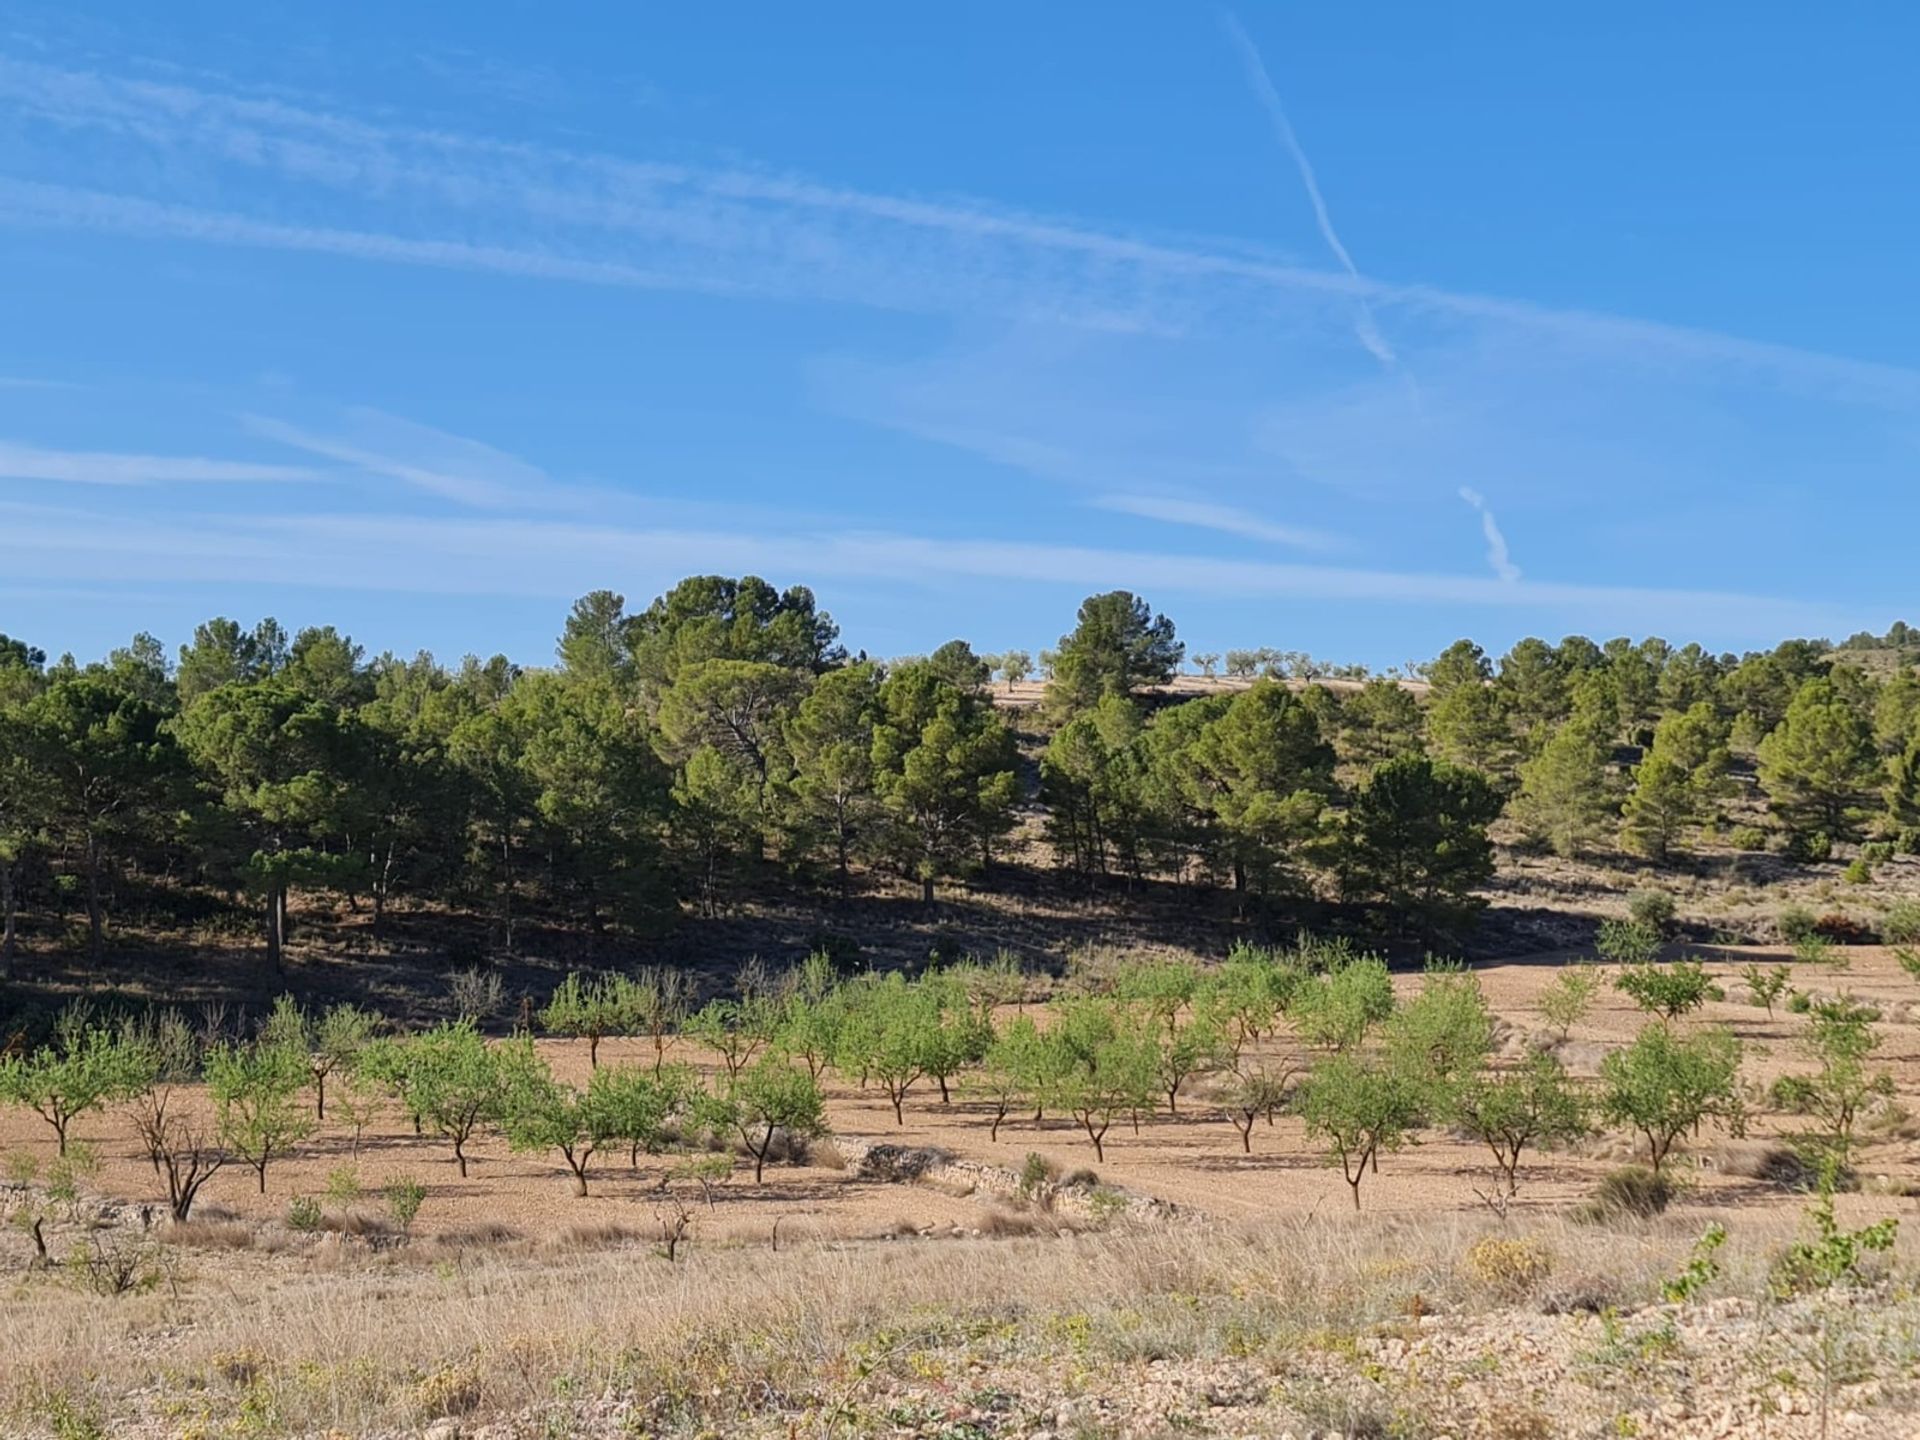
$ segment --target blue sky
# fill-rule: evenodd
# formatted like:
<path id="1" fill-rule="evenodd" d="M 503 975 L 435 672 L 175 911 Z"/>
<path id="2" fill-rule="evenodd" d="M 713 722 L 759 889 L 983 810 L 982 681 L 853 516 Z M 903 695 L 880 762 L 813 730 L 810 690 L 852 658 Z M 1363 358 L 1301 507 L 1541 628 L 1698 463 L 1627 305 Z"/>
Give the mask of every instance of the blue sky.
<path id="1" fill-rule="evenodd" d="M 1524 633 L 1657 634 L 1734 649 L 1918 618 L 1905 593 L 1920 437 L 1920 192 L 1912 183 L 1920 100 L 1908 73 L 1920 20 L 1886 6 L 1811 15 L 1801 6 L 1171 6 L 1160 4 L 743 6 L 28 4 L 0 15 L 0 629 L 89 658 L 143 627 L 174 644 L 209 614 L 342 625 L 370 647 L 545 659 L 572 596 L 609 586 L 639 605 L 684 573 L 716 570 L 811 584 L 854 646 L 893 656 L 964 634 L 983 649 L 1051 644 L 1090 589 L 1139 590 L 1199 649 L 1265 644 L 1387 666 L 1470 634 L 1497 650 Z"/>

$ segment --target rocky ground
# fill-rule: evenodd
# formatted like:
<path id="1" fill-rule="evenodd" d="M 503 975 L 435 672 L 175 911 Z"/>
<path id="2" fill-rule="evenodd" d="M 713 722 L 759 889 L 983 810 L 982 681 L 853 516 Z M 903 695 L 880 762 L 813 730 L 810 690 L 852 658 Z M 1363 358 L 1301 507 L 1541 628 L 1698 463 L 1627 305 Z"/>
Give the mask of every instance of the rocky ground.
<path id="1" fill-rule="evenodd" d="M 1695 1306 L 1663 1305 L 1625 1313 L 1546 1315 L 1512 1308 L 1470 1318 L 1428 1315 L 1376 1333 L 1297 1349 L 1280 1358 L 1138 1358 L 1097 1365 L 1074 1353 L 1070 1333 L 1052 1355 L 1013 1353 L 990 1330 L 875 1352 L 880 1369 L 806 1394 L 766 1395 L 763 1404 L 696 1433 L 757 1436 L 838 1435 L 1043 1440 L 1157 1440 L 1193 1436 L 1264 1440 L 1545 1440 L 1549 1437 L 1656 1436 L 1676 1440 L 1920 1437 L 1920 1417 L 1906 1381 L 1827 1374 L 1813 1360 L 1831 1350 L 1845 1366 L 1898 1358 L 1901 1376 L 1911 1374 L 1914 1309 L 1875 1296 L 1779 1309 L 1728 1298 Z M 440 1440 L 542 1440 L 557 1434 L 597 1440 L 678 1429 L 672 1408 L 626 1393 L 536 1406 L 514 1417 L 469 1425 L 451 1417 L 390 1434 Z"/>

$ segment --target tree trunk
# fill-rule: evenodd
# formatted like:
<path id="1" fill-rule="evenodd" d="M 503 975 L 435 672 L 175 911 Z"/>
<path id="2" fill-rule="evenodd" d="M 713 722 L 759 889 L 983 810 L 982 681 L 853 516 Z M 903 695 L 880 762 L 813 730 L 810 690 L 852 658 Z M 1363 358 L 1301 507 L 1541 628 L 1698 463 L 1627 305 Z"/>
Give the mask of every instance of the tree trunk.
<path id="1" fill-rule="evenodd" d="M 89 831 L 86 843 L 87 895 L 90 958 L 97 963 L 103 958 L 104 928 L 100 890 L 100 851 L 97 838 Z"/>
<path id="2" fill-rule="evenodd" d="M 275 975 L 281 973 L 283 966 L 283 938 L 284 916 L 280 885 L 277 880 L 270 880 L 265 901 L 264 926 L 269 967 Z"/>
<path id="3" fill-rule="evenodd" d="M 0 981 L 10 978 L 16 943 L 15 861 L 9 859 L 0 859 Z"/>
<path id="4" fill-rule="evenodd" d="M 934 903 L 934 879 L 930 876 L 922 877 L 922 900 L 923 904 L 930 906 Z"/>

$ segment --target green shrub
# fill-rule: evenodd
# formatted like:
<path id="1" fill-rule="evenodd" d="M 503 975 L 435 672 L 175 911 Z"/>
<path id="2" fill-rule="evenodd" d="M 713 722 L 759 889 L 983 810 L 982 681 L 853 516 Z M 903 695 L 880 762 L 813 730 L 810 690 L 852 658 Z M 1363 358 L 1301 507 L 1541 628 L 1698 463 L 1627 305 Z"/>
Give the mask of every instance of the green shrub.
<path id="1" fill-rule="evenodd" d="M 1819 919 L 1811 909 L 1797 904 L 1791 904 L 1782 908 L 1777 917 L 1776 924 L 1782 940 L 1792 944 L 1815 934 Z"/>
<path id="2" fill-rule="evenodd" d="M 401 1176 L 390 1180 L 383 1189 L 389 1212 L 404 1234 L 409 1234 L 426 1196 L 426 1187 L 415 1178 Z"/>
<path id="3" fill-rule="evenodd" d="M 1596 950 L 1600 957 L 1610 963 L 1625 965 L 1647 964 L 1657 958 L 1662 943 L 1659 930 L 1635 920 L 1609 920 L 1601 922 L 1596 942 Z"/>
<path id="4" fill-rule="evenodd" d="M 1697 961 L 1687 960 L 1664 966 L 1653 964 L 1634 966 L 1623 970 L 1616 982 L 1616 987 L 1633 999 L 1640 1008 L 1650 1013 L 1672 1019 L 1702 1006 L 1709 1000 L 1724 999 L 1724 993 Z"/>
<path id="5" fill-rule="evenodd" d="M 1633 923 L 1643 926 L 1663 935 L 1669 931 L 1675 918 L 1676 904 L 1671 894 L 1659 889 L 1645 888 L 1633 891 L 1628 898 L 1628 914 Z"/>
<path id="6" fill-rule="evenodd" d="M 351 1166 L 339 1166 L 328 1174 L 326 1190 L 327 1198 L 337 1205 L 349 1205 L 359 1199 L 362 1189 L 358 1172 Z"/>
<path id="7" fill-rule="evenodd" d="M 1827 938 L 1818 934 L 1810 934 L 1794 942 L 1793 947 L 1794 958 L 1798 962 L 1808 964 L 1818 964 L 1825 963 L 1832 959 L 1833 945 Z"/>
<path id="8" fill-rule="evenodd" d="M 1891 905 L 1882 918 L 1880 925 L 1881 938 L 1886 944 L 1898 946 L 1913 944 L 1920 939 L 1920 902 L 1904 900 Z"/>
<path id="9" fill-rule="evenodd" d="M 1787 997 L 1785 1007 L 1788 1012 L 1794 1014 L 1805 1014 L 1810 1012 L 1812 1003 L 1811 998 L 1806 992 L 1794 992 Z"/>
<path id="10" fill-rule="evenodd" d="M 318 1230 L 323 1220 L 322 1206 L 318 1200 L 310 1196 L 296 1195 L 288 1203 L 287 1224 L 290 1229 L 304 1233 Z"/>
<path id="11" fill-rule="evenodd" d="M 1031 1199 L 1044 1191 L 1054 1180 L 1057 1168 L 1046 1157 L 1036 1152 L 1028 1152 L 1021 1169 L 1017 1193 L 1024 1199 Z"/>
<path id="12" fill-rule="evenodd" d="M 1871 865 L 1863 858 L 1856 858 L 1845 867 L 1842 876 L 1843 882 L 1852 885 L 1864 885 L 1870 883 L 1873 877 Z"/>
<path id="13" fill-rule="evenodd" d="M 1728 833 L 1728 842 L 1735 849 L 1751 853 L 1764 853 L 1768 848 L 1768 839 L 1766 831 L 1759 827 L 1751 825 L 1734 826 Z"/>
<path id="14" fill-rule="evenodd" d="M 1831 858 L 1833 842 L 1831 837 L 1822 831 L 1802 834 L 1798 833 L 1789 836 L 1787 851 L 1789 858 L 1806 863 L 1823 863 Z"/>

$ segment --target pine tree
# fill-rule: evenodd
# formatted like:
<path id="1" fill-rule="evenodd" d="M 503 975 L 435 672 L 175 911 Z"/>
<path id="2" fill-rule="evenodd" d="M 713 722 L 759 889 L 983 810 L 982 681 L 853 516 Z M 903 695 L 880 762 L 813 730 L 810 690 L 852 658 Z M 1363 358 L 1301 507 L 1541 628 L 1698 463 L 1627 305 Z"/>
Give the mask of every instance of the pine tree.
<path id="1" fill-rule="evenodd" d="M 1759 745 L 1759 776 L 1776 812 L 1797 836 L 1824 835 L 1834 840 L 1852 839 L 1861 829 L 1880 775 L 1871 733 L 1863 715 L 1844 699 L 1829 679 L 1813 679 L 1800 686 L 1779 725 Z"/>
<path id="2" fill-rule="evenodd" d="M 1633 849 L 1654 859 L 1662 859 L 1703 819 L 1709 805 L 1725 791 L 1729 757 L 1725 728 L 1709 704 L 1700 702 L 1683 713 L 1668 715 L 1656 727 L 1651 747 L 1632 773 L 1634 787 L 1623 808 L 1623 837 Z"/>
<path id="3" fill-rule="evenodd" d="M 1514 805 L 1514 815 L 1531 837 L 1547 842 L 1558 856 L 1571 857 L 1590 849 L 1606 832 L 1616 804 L 1608 770 L 1609 754 L 1597 725 L 1578 716 L 1553 734 L 1536 757 L 1520 768 L 1521 788 Z"/>

